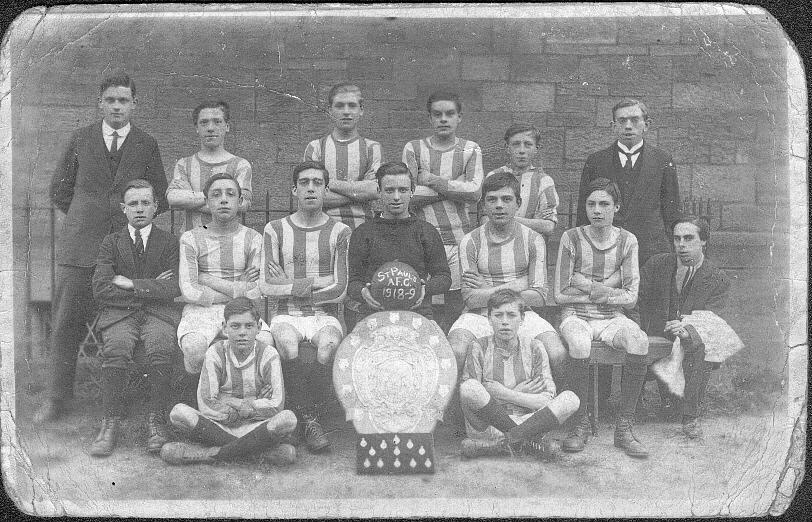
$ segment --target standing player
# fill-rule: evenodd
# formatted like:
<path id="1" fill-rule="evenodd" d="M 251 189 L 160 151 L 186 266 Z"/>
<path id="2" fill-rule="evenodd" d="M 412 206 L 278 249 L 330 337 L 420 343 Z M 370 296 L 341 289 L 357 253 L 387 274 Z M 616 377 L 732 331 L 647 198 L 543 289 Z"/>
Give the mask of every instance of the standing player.
<path id="1" fill-rule="evenodd" d="M 436 306 L 435 318 L 445 332 L 452 325 L 462 311 L 461 276 L 459 269 L 459 244 L 465 234 L 471 231 L 473 227 L 469 214 L 480 197 L 483 173 L 480 147 L 475 142 L 456 137 L 456 129 L 462 118 L 462 104 L 457 93 L 435 92 L 428 99 L 427 104 L 433 135 L 425 139 L 410 141 L 403 149 L 403 159 L 417 185 L 411 203 L 417 217 L 425 220 L 436 227 L 444 244 L 451 274 L 452 283 L 449 291 L 443 296 L 434 296 L 433 302 Z"/>
<path id="2" fill-rule="evenodd" d="M 504 137 L 511 163 L 492 171 L 485 177 L 504 172 L 513 174 L 520 181 L 521 204 L 515 217 L 516 221 L 549 238 L 557 223 L 557 210 L 559 199 L 553 180 L 541 167 L 534 164 L 539 148 L 541 133 L 533 124 L 515 123 L 508 128 Z"/>
<path id="3" fill-rule="evenodd" d="M 511 453 L 516 449 L 535 455 L 542 455 L 547 451 L 540 438 L 546 432 L 558 427 L 579 408 L 579 400 L 573 392 L 565 391 L 556 397 L 556 387 L 551 375 L 546 352 L 538 339 L 527 342 L 521 339 L 518 332 L 526 312 L 521 295 L 514 290 L 502 289 L 493 293 L 487 300 L 488 319 L 494 334 L 472 341 L 466 359 L 460 391 L 468 438 L 462 441 L 462 456 L 470 457 Z"/>
<path id="4" fill-rule="evenodd" d="M 432 320 L 431 296 L 441 294 L 449 288 L 451 280 L 444 247 L 437 231 L 433 226 L 409 213 L 409 204 L 414 187 L 413 181 L 405 164 L 397 162 L 383 164 L 376 172 L 379 194 L 383 209 L 380 216 L 364 223 L 353 232 L 349 246 L 349 272 L 348 295 L 362 303 L 360 314 L 352 324 L 348 324 L 348 330 L 352 329 L 357 321 L 376 311 L 383 309 L 371 294 L 369 288 L 374 274 L 383 263 L 397 260 L 406 263 L 416 270 L 424 284 L 422 296 L 412 309 Z"/>
<path id="5" fill-rule="evenodd" d="M 137 103 L 135 83 L 125 74 L 107 77 L 100 85 L 98 106 L 103 112 L 103 120 L 75 132 L 51 180 L 50 195 L 54 206 L 66 215 L 65 224 L 57 239 L 55 254 L 56 280 L 52 314 L 53 333 L 50 338 L 48 396 L 34 416 L 34 423 L 53 421 L 62 414 L 68 400 L 72 397 L 77 355 L 85 326 L 91 322 L 94 312 L 91 281 L 100 244 L 105 236 L 126 226 L 126 220 L 120 209 L 121 191 L 129 180 L 147 179 L 155 189 L 157 196 L 157 214 L 168 208 L 165 200 L 166 178 L 157 143 L 154 138 L 131 124 L 130 119 Z"/>
<path id="6" fill-rule="evenodd" d="M 161 450 L 161 459 L 170 464 L 208 463 L 228 460 L 261 452 L 271 462 L 278 465 L 292 464 L 296 457 L 295 447 L 281 441 L 296 428 L 296 419 L 292 412 L 284 410 L 285 390 L 278 354 L 274 348 L 257 339 L 260 321 L 259 313 L 249 298 L 241 297 L 228 302 L 223 309 L 224 322 L 222 326 L 228 339 L 218 341 L 207 350 L 204 366 L 197 391 L 199 410 L 180 403 L 174 406 L 170 414 L 171 424 L 196 441 L 205 444 L 205 448 L 181 442 L 167 443 Z"/>
<path id="7" fill-rule="evenodd" d="M 589 223 L 585 204 L 588 188 L 595 178 L 607 178 L 617 183 L 623 200 L 617 202 L 620 207 L 615 224 L 631 232 L 639 240 L 639 263 L 641 267 L 651 255 L 670 251 L 670 224 L 680 217 L 681 205 L 676 169 L 670 154 L 655 147 L 645 141 L 644 136 L 648 130 L 650 121 L 647 108 L 642 101 L 631 99 L 624 99 L 612 108 L 612 125 L 618 139 L 610 147 L 592 154 L 586 159 L 580 183 L 576 226 L 583 226 Z"/>
<path id="8" fill-rule="evenodd" d="M 623 308 L 634 307 L 638 296 L 639 279 L 637 241 L 634 235 L 624 229 L 613 226 L 614 215 L 619 209 L 620 195 L 616 183 L 604 178 L 598 178 L 590 183 L 585 206 L 590 224 L 565 231 L 560 243 L 554 289 L 556 301 L 562 306 L 562 320 L 560 330 L 569 347 L 571 371 L 571 386 L 581 402 L 575 425 L 563 445 L 564 450 L 573 452 L 582 451 L 587 440 L 590 426 L 586 410 L 586 404 L 589 385 L 589 359 L 592 340 L 597 339 L 615 348 L 626 352 L 621 383 L 621 402 L 613 443 L 632 457 L 648 457 L 648 451 L 632 432 L 634 416 L 647 369 L 648 337 L 635 322 L 624 315 Z"/>
<path id="9" fill-rule="evenodd" d="M 124 188 L 121 207 L 128 220 L 128 225 L 120 231 L 106 236 L 100 247 L 93 278 L 94 297 L 101 311 L 97 324 L 103 340 L 102 354 L 102 397 L 104 416 L 101 429 L 91 448 L 92 456 L 107 456 L 113 453 L 124 412 L 124 396 L 127 383 L 127 369 L 137 342 L 142 340 L 149 367 L 148 376 L 150 399 L 148 421 L 148 451 L 157 452 L 168 439 L 165 427 L 173 355 L 176 351 L 176 330 L 181 312 L 172 300 L 180 294 L 176 272 L 178 263 L 179 245 L 175 236 L 160 229 L 152 223 L 157 207 L 153 186 L 147 180 L 132 180 Z"/>
<path id="10" fill-rule="evenodd" d="M 487 301 L 499 289 L 511 289 L 520 293 L 527 306 L 544 307 L 547 303 L 546 284 L 546 247 L 543 237 L 516 220 L 514 216 L 522 202 L 518 180 L 512 174 L 504 172 L 487 177 L 483 185 L 484 210 L 489 219 L 486 224 L 465 235 L 460 244 L 460 269 L 462 273 L 462 293 L 466 310 L 452 326 L 449 333 L 449 341 L 461 368 L 465 359 L 467 349 L 474 339 L 489 336 L 493 334 L 487 315 Z M 527 311 L 518 333 L 528 347 L 535 338 L 542 343 L 556 372 L 566 359 L 566 351 L 553 326 L 533 311 Z"/>
<path id="11" fill-rule="evenodd" d="M 718 368 L 721 363 L 705 361 L 705 342 L 694 326 L 681 324 L 682 316 L 691 314 L 694 310 L 710 310 L 719 316 L 726 304 L 730 283 L 726 275 L 705 256 L 706 245 L 710 238 L 709 224 L 705 219 L 692 216 L 685 216 L 673 223 L 673 238 L 676 254 L 660 254 L 650 257 L 641 271 L 640 294 L 641 326 L 649 335 L 664 335 L 670 339 L 678 337 L 685 352 L 683 367 L 685 382 L 685 392 L 682 404 L 682 431 L 690 439 L 700 438 L 702 434 L 699 417 L 704 396 L 711 371 Z"/>
<path id="12" fill-rule="evenodd" d="M 292 409 L 303 423 L 302 431 L 310 452 L 324 451 L 329 447 L 329 441 L 316 417 L 331 393 L 328 374 L 332 357 L 343 337 L 343 329 L 337 318 L 337 304 L 343 300 L 347 286 L 347 259 L 350 230 L 348 226 L 333 219 L 323 211 L 323 200 L 330 181 L 329 173 L 323 164 L 308 161 L 297 165 L 293 171 L 293 194 L 297 198 L 299 207 L 294 214 L 267 224 L 264 230 L 264 245 L 267 265 L 263 274 L 262 293 L 279 299 L 277 313 L 271 321 L 271 330 L 281 357 Z M 310 353 L 300 353 L 298 344 L 308 340 L 316 349 L 315 361 Z"/>
<path id="13" fill-rule="evenodd" d="M 207 207 L 212 217 L 212 222 L 185 232 L 180 239 L 180 257 L 179 270 L 180 286 L 185 305 L 177 333 L 180 346 L 183 352 L 186 371 L 193 376 L 199 375 L 208 346 L 218 337 L 222 336 L 223 310 L 225 303 L 236 297 L 259 298 L 260 294 L 258 283 L 262 264 L 262 236 L 257 231 L 240 224 L 238 212 L 241 200 L 241 189 L 236 180 L 225 172 L 210 176 L 203 188 Z M 266 344 L 274 346 L 269 327 L 260 321 L 259 339 Z"/>
<path id="14" fill-rule="evenodd" d="M 303 161 L 313 161 L 323 163 L 330 175 L 330 186 L 324 197 L 324 209 L 328 215 L 349 226 L 353 230 L 371 216 L 369 202 L 378 198 L 375 174 L 382 161 L 381 143 L 359 136 L 358 125 L 363 113 L 363 99 L 359 88 L 353 83 L 341 83 L 332 87 L 328 95 L 328 113 L 333 122 L 333 128 L 328 135 L 310 142 L 305 149 Z"/>
<path id="15" fill-rule="evenodd" d="M 207 205 L 203 188 L 210 177 L 215 174 L 225 173 L 237 180 L 242 195 L 238 210 L 243 213 L 250 208 L 252 196 L 252 170 L 249 162 L 226 151 L 224 147 L 224 140 L 229 131 L 230 109 L 225 101 L 202 102 L 192 111 L 192 118 L 200 143 L 200 150 L 191 156 L 178 160 L 175 166 L 173 177 L 166 192 L 167 201 L 172 208 L 184 209 L 182 230 L 187 231 L 211 222 L 213 217 Z"/>

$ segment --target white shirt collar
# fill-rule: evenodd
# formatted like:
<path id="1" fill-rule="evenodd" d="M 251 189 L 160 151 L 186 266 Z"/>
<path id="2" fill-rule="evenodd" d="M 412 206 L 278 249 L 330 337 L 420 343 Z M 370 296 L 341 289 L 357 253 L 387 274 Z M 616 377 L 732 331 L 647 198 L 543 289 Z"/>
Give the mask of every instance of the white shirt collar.
<path id="1" fill-rule="evenodd" d="M 634 154 L 639 153 L 639 152 L 643 145 L 644 141 L 641 140 L 638 144 L 630 148 L 628 148 L 620 142 L 618 140 L 617 145 L 620 150 L 624 151 L 628 154 Z"/>
<path id="2" fill-rule="evenodd" d="M 110 126 L 103 119 L 102 124 L 102 132 L 106 139 L 112 139 L 112 133 L 115 131 L 121 139 L 121 142 L 128 135 L 131 129 L 131 125 L 129 122 L 123 127 L 119 129 L 114 129 Z"/>
<path id="3" fill-rule="evenodd" d="M 144 244 L 144 248 L 146 249 L 147 242 L 152 228 L 152 223 L 139 230 Z M 135 243 L 135 237 L 136 229 L 132 225 L 128 224 L 127 226 L 131 240 Z"/>

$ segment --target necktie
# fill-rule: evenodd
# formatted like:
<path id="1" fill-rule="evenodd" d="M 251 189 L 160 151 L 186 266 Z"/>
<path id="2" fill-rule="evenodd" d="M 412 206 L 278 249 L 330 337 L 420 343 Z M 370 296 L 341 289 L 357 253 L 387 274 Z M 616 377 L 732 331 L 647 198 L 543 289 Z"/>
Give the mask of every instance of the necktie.
<path id="1" fill-rule="evenodd" d="M 629 153 L 618 148 L 618 151 L 622 154 L 626 156 L 626 162 L 624 166 L 624 173 L 628 176 L 631 174 L 633 166 L 632 157 L 640 151 L 632 152 L 634 153 Z"/>
<path id="2" fill-rule="evenodd" d="M 136 231 L 135 236 L 135 244 L 134 242 L 135 253 L 139 256 L 143 254 L 145 249 L 142 237 L 140 231 Z"/>
<path id="3" fill-rule="evenodd" d="M 689 266 L 688 269 L 687 269 L 680 288 L 681 295 L 684 291 L 686 286 L 691 279 L 694 271 L 694 266 Z"/>
<path id="4" fill-rule="evenodd" d="M 110 151 L 111 154 L 115 154 L 117 152 L 118 146 L 118 140 L 119 136 L 115 130 L 112 134 L 113 139 L 111 144 Z"/>

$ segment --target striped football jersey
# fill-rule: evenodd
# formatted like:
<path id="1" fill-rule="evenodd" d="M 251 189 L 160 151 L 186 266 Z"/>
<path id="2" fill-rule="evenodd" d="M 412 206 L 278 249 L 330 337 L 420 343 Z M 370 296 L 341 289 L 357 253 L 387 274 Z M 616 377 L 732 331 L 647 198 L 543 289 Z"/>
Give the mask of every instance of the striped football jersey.
<path id="1" fill-rule="evenodd" d="M 348 141 L 336 140 L 331 134 L 320 139 L 311 141 L 307 146 L 304 155 L 304 160 L 322 162 L 328 170 L 331 179 L 350 181 L 375 180 L 375 174 L 382 161 L 382 149 L 380 143 L 363 137 L 357 137 Z M 355 202 L 344 206 L 324 210 L 327 214 L 347 225 L 353 230 L 371 216 L 371 211 L 368 203 Z"/>
<path id="2" fill-rule="evenodd" d="M 455 146 L 445 151 L 436 149 L 429 143 L 429 138 L 409 142 L 404 148 L 402 158 L 416 184 L 415 195 L 436 196 L 437 192 L 426 186 L 417 184 L 420 173 L 427 171 L 446 180 L 448 193 L 443 200 L 416 209 L 415 215 L 435 226 L 440 234 L 444 245 L 457 246 L 464 236 L 475 227 L 468 213 L 476 209 L 475 203 L 479 198 L 483 177 L 481 148 L 473 141 L 457 138 Z M 456 195 L 474 196 L 476 201 L 470 202 L 457 200 L 450 196 Z"/>
<path id="3" fill-rule="evenodd" d="M 288 278 L 271 278 L 267 266 L 263 270 L 265 294 L 278 299 L 278 314 L 296 316 L 331 315 L 337 318 L 337 303 L 342 301 L 346 293 L 348 274 L 347 262 L 349 239 L 351 232 L 348 226 L 330 217 L 323 225 L 310 228 L 299 227 L 288 217 L 267 223 L 264 230 L 264 255 L 283 269 Z M 313 289 L 314 277 L 332 277 L 332 284 L 317 290 Z"/>
<path id="4" fill-rule="evenodd" d="M 520 183 L 520 194 L 522 202 L 515 216 L 530 219 L 541 219 L 543 211 L 553 209 L 555 213 L 545 218 L 557 223 L 557 209 L 560 201 L 552 177 L 546 174 L 541 167 L 531 167 L 531 169 L 518 176 Z M 486 177 L 503 172 L 514 173 L 509 166 L 503 166 L 488 173 Z"/>

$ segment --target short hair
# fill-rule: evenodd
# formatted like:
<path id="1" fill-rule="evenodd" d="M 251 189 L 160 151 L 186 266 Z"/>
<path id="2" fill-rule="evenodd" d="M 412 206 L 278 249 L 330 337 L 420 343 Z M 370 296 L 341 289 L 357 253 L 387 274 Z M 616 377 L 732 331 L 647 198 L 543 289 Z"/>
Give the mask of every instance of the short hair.
<path id="1" fill-rule="evenodd" d="M 124 200 L 127 192 L 132 189 L 137 189 L 148 188 L 151 190 L 153 201 L 156 201 L 155 189 L 151 183 L 145 179 L 139 178 L 127 182 L 121 191 L 121 195 L 122 201 Z"/>
<path id="2" fill-rule="evenodd" d="M 259 322 L 260 314 L 253 302 L 248 298 L 243 296 L 235 298 L 230 301 L 225 305 L 223 310 L 224 322 L 227 322 L 231 316 L 247 312 L 251 314 L 255 321 Z"/>
<path id="3" fill-rule="evenodd" d="M 220 100 L 214 101 L 206 101 L 199 104 L 192 110 L 192 118 L 193 124 L 197 124 L 200 112 L 204 109 L 220 109 L 223 113 L 224 119 L 227 124 L 230 120 L 230 109 L 227 102 Z"/>
<path id="4" fill-rule="evenodd" d="M 509 172 L 498 172 L 485 178 L 482 185 L 482 196 L 485 197 L 488 192 L 496 191 L 508 187 L 512 189 L 518 201 L 521 197 L 521 189 L 520 184 L 516 176 Z"/>
<path id="5" fill-rule="evenodd" d="M 381 165 L 376 172 L 375 176 L 379 187 L 381 187 L 383 177 L 390 175 L 409 175 L 411 183 L 412 190 L 414 190 L 414 181 L 406 164 L 402 162 L 388 162 Z"/>
<path id="6" fill-rule="evenodd" d="M 520 293 L 511 289 L 504 288 L 494 292 L 489 298 L 487 302 L 487 310 L 488 316 L 495 309 L 501 306 L 515 302 L 519 304 L 519 311 L 523 316 L 527 308 L 527 307 Z"/>
<path id="7" fill-rule="evenodd" d="M 512 136 L 517 134 L 527 132 L 532 132 L 536 145 L 539 145 L 541 138 L 541 132 L 535 125 L 528 123 L 520 123 L 513 123 L 506 131 L 504 136 L 504 140 L 507 144 Z"/>
<path id="8" fill-rule="evenodd" d="M 204 185 L 203 189 L 204 197 L 208 199 L 208 193 L 213 183 L 219 180 L 228 180 L 233 182 L 237 187 L 237 195 L 241 197 L 241 188 L 238 181 L 234 177 L 227 173 L 223 172 L 212 175 Z"/>
<path id="9" fill-rule="evenodd" d="M 619 205 L 621 202 L 621 194 L 618 185 L 613 181 L 606 178 L 597 178 L 590 182 L 588 186 L 587 197 L 595 191 L 605 191 L 611 196 L 615 205 Z"/>
<path id="10" fill-rule="evenodd" d="M 699 231 L 699 238 L 707 242 L 710 240 L 710 224 L 706 218 L 694 215 L 688 214 L 680 217 L 672 222 L 671 227 L 671 232 L 673 233 L 676 226 L 681 223 L 689 223 L 695 225 Z"/>
<path id="11" fill-rule="evenodd" d="M 357 95 L 360 106 L 363 106 L 363 99 L 360 88 L 355 83 L 349 82 L 343 82 L 333 86 L 330 90 L 327 97 L 328 106 L 331 106 L 335 97 L 339 94 L 348 93 L 352 93 Z"/>
<path id="12" fill-rule="evenodd" d="M 305 161 L 296 165 L 293 170 L 293 182 L 294 186 L 297 184 L 300 173 L 306 170 L 313 169 L 321 171 L 323 174 L 325 186 L 329 185 L 329 172 L 322 162 L 314 161 Z"/>
<path id="13" fill-rule="evenodd" d="M 431 108 L 433 103 L 439 101 L 450 101 L 454 102 L 458 113 L 462 113 L 462 103 L 458 94 L 454 92 L 441 90 L 433 92 L 429 97 L 427 101 L 427 111 L 431 114 Z"/>
<path id="14" fill-rule="evenodd" d="M 614 122 L 615 118 L 616 111 L 622 108 L 630 107 L 639 106 L 643 115 L 644 120 L 648 121 L 649 118 L 647 106 L 641 101 L 636 99 L 631 98 L 627 98 L 622 100 L 612 107 L 612 119 Z"/>
<path id="15" fill-rule="evenodd" d="M 118 86 L 129 88 L 134 99 L 136 95 L 136 88 L 135 83 L 126 73 L 119 73 L 106 77 L 101 83 L 99 89 L 99 96 L 101 97 L 106 90 L 111 87 L 120 87 Z"/>

